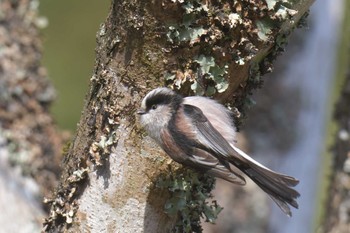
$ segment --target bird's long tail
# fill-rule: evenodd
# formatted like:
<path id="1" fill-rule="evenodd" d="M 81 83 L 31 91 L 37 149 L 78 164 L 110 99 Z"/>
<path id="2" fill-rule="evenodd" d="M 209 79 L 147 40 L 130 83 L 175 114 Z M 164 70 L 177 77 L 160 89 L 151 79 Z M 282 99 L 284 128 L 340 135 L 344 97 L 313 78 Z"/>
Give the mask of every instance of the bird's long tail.
<path id="1" fill-rule="evenodd" d="M 235 159 L 231 161 L 237 167 L 244 173 L 254 181 L 262 190 L 266 192 L 279 207 L 286 215 L 291 216 L 291 211 L 289 205 L 295 207 L 293 208 L 298 208 L 298 204 L 296 200 L 300 195 L 296 190 L 291 187 L 298 185 L 299 181 L 293 177 L 278 173 L 275 172 L 267 168 L 259 163 L 255 161 L 242 151 L 236 147 L 232 146 L 235 150 L 241 157 L 240 162 Z"/>

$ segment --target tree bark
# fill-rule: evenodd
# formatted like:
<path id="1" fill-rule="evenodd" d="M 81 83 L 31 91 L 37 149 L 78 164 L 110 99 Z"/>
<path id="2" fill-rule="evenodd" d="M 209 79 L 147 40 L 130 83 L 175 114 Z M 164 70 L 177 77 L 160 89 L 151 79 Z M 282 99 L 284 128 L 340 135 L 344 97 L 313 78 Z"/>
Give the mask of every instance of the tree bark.
<path id="1" fill-rule="evenodd" d="M 321 208 L 323 214 L 321 219 L 319 232 L 336 233 L 344 233 L 349 232 L 350 226 L 350 195 L 349 191 L 350 179 L 350 104 L 350 51 L 350 33 L 347 27 L 350 21 L 350 15 L 348 11 L 344 10 L 344 16 L 343 25 L 344 29 L 341 33 L 340 49 L 339 51 L 337 65 L 337 78 L 339 79 L 336 91 L 341 90 L 334 110 L 334 128 L 336 128 L 335 136 L 332 142 L 332 147 L 331 154 L 332 154 L 330 170 L 330 176 L 329 183 L 325 189 L 327 198 L 323 209 Z M 349 9 L 350 3 L 344 1 L 345 9 Z"/>
<path id="2" fill-rule="evenodd" d="M 320 231 L 330 233 L 344 233 L 349 232 L 350 226 L 350 196 L 348 191 L 350 182 L 350 135 L 349 137 L 350 128 L 349 124 L 350 120 L 349 103 L 350 105 L 350 75 L 348 73 L 342 94 L 336 107 L 335 118 L 339 127 L 337 137 L 333 148 L 334 160 L 331 169 L 331 173 L 330 184 L 328 190 L 328 199 L 325 206 L 324 217 Z"/>
<path id="3" fill-rule="evenodd" d="M 153 88 L 167 84 L 185 95 L 192 94 L 201 94 L 214 97 L 223 103 L 235 106 L 236 120 L 241 120 L 252 89 L 262 85 L 261 75 L 272 70 L 272 61 L 282 48 L 287 36 L 305 14 L 313 1 L 268 1 L 268 5 L 265 1 L 199 1 L 161 0 L 155 1 L 133 0 L 113 0 L 108 18 L 98 31 L 95 68 L 77 132 L 75 137 L 64 157 L 64 164 L 62 177 L 54 199 L 50 200 L 51 206 L 50 216 L 45 220 L 44 231 L 53 232 L 66 230 L 72 232 L 90 231 L 95 232 L 200 232 L 200 215 L 204 216 L 207 221 L 213 221 L 220 210 L 216 203 L 207 203 L 204 198 L 210 196 L 210 191 L 213 187 L 213 179 L 185 170 L 178 170 L 179 166 L 173 162 L 146 136 L 137 123 L 135 113 L 144 95 Z"/>
<path id="4" fill-rule="evenodd" d="M 56 130 L 53 120 L 49 113 L 49 107 L 55 96 L 54 90 L 48 81 L 46 71 L 41 65 L 41 44 L 38 31 L 39 18 L 37 14 L 38 1 L 22 0 L 2 0 L 0 4 L 0 210 L 0 221 L 1 229 L 5 232 L 32 232 L 41 229 L 41 219 L 46 215 L 42 202 L 43 196 L 49 196 L 58 183 L 60 157 L 63 140 L 61 133 Z"/>

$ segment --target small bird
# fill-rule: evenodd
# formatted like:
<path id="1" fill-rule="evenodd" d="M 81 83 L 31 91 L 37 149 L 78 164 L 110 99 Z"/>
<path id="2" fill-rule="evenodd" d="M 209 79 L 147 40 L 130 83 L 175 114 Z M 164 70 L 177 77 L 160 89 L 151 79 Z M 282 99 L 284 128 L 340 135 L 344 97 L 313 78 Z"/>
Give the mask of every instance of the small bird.
<path id="1" fill-rule="evenodd" d="M 286 215 L 291 216 L 292 214 L 289 205 L 298 209 L 298 204 L 296 200 L 300 195 L 293 187 L 297 185 L 299 181 L 293 177 L 278 173 L 273 171 L 259 163 L 235 146 L 235 128 L 229 110 L 214 100 L 206 97 L 195 96 L 187 97 L 183 97 L 172 90 L 164 87 L 154 89 L 147 94 L 142 101 L 141 107 L 137 112 L 140 116 L 140 122 L 151 138 L 153 138 L 172 159 L 181 164 L 187 166 L 200 172 L 207 173 L 235 184 L 244 185 L 246 182 L 242 174 L 243 173 L 256 183 L 262 190 L 266 192 Z"/>

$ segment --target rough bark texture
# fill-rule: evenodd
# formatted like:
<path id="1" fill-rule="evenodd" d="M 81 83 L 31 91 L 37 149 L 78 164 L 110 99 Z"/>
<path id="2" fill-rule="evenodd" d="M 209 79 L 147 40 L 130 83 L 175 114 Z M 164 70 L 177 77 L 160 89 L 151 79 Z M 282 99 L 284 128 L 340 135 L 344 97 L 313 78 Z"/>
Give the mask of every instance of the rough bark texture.
<path id="1" fill-rule="evenodd" d="M 41 219 L 44 215 L 44 209 L 42 203 L 42 197 L 51 195 L 52 190 L 56 187 L 59 174 L 60 155 L 63 141 L 61 135 L 56 129 L 48 109 L 55 96 L 54 90 L 47 79 L 46 71 L 41 65 L 41 42 L 39 38 L 38 27 L 39 19 L 37 15 L 38 1 L 22 0 L 2 0 L 0 4 L 0 210 L 0 221 L 1 229 L 6 232 L 31 232 L 39 229 Z"/>
<path id="2" fill-rule="evenodd" d="M 346 76 L 345 79 L 341 78 L 345 82 L 340 84 L 341 93 L 338 101 L 335 107 L 334 119 L 337 126 L 337 132 L 334 139 L 334 144 L 331 152 L 334 155 L 332 163 L 331 172 L 330 183 L 328 191 L 328 199 L 325 205 L 324 216 L 321 227 L 320 232 L 339 233 L 345 233 L 349 232 L 350 226 L 350 195 L 349 191 L 350 187 L 350 107 L 350 52 L 350 34 L 348 27 L 350 20 L 350 16 L 349 11 L 344 11 L 345 17 L 343 25 L 345 30 L 342 33 L 342 40 L 340 44 L 341 51 L 339 55 L 338 68 L 337 73 L 341 76 Z M 349 9 L 350 3 L 345 2 L 346 9 Z"/>
<path id="3" fill-rule="evenodd" d="M 175 231 L 179 232 L 202 231 L 198 221 L 202 213 L 209 222 L 213 220 L 211 215 L 220 212 L 216 205 L 207 205 L 204 201 L 200 204 L 199 196 L 206 196 L 213 187 L 210 179 L 186 171 L 180 175 L 166 175 L 178 172 L 168 166 L 177 167 L 139 128 L 135 114 L 142 98 L 148 91 L 158 86 L 163 86 L 165 82 L 185 94 L 200 94 L 213 95 L 223 102 L 234 102 L 241 112 L 247 97 L 252 89 L 261 85 L 260 75 L 271 69 L 271 61 L 281 49 L 281 45 L 289 33 L 313 1 L 292 1 L 286 5 L 285 1 L 269 1 L 270 3 L 251 1 L 222 2 L 218 1 L 191 1 L 191 3 L 180 1 L 114 0 L 109 15 L 97 34 L 96 65 L 76 136 L 65 155 L 63 173 L 55 198 L 51 200 L 51 214 L 46 220 L 44 230 L 51 232 L 67 230 L 73 232 L 166 232 Z M 180 190 L 179 183 L 191 189 L 178 191 L 191 196 L 174 196 L 167 190 Z M 186 205 L 196 203 L 195 208 L 181 209 L 185 199 Z M 164 213 L 164 206 L 167 202 L 168 212 L 175 212 L 171 217 Z M 191 217 L 177 214 L 176 209 L 185 212 Z M 174 202 L 168 202 L 170 196 Z M 201 185 L 208 182 L 208 186 Z M 178 181 L 175 177 L 181 177 Z"/>
<path id="4" fill-rule="evenodd" d="M 350 183 L 350 138 L 349 134 L 350 130 L 350 114 L 349 110 L 350 102 L 350 74 L 348 73 L 346 82 L 339 102 L 338 102 L 335 116 L 340 128 L 337 136 L 336 143 L 333 149 L 334 156 L 334 162 L 332 172 L 331 184 L 329 191 L 329 198 L 322 231 L 332 233 L 345 233 L 349 232 L 350 226 L 350 197 L 349 193 Z"/>

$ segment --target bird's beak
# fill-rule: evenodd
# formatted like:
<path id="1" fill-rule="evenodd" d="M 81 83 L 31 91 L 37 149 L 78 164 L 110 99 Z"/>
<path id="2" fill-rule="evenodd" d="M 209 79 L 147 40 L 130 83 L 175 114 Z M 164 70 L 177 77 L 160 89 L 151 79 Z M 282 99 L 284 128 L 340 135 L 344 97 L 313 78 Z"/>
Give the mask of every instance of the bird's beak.
<path id="1" fill-rule="evenodd" d="M 146 111 L 142 109 L 139 109 L 137 112 L 138 115 L 142 115 L 146 113 Z"/>

